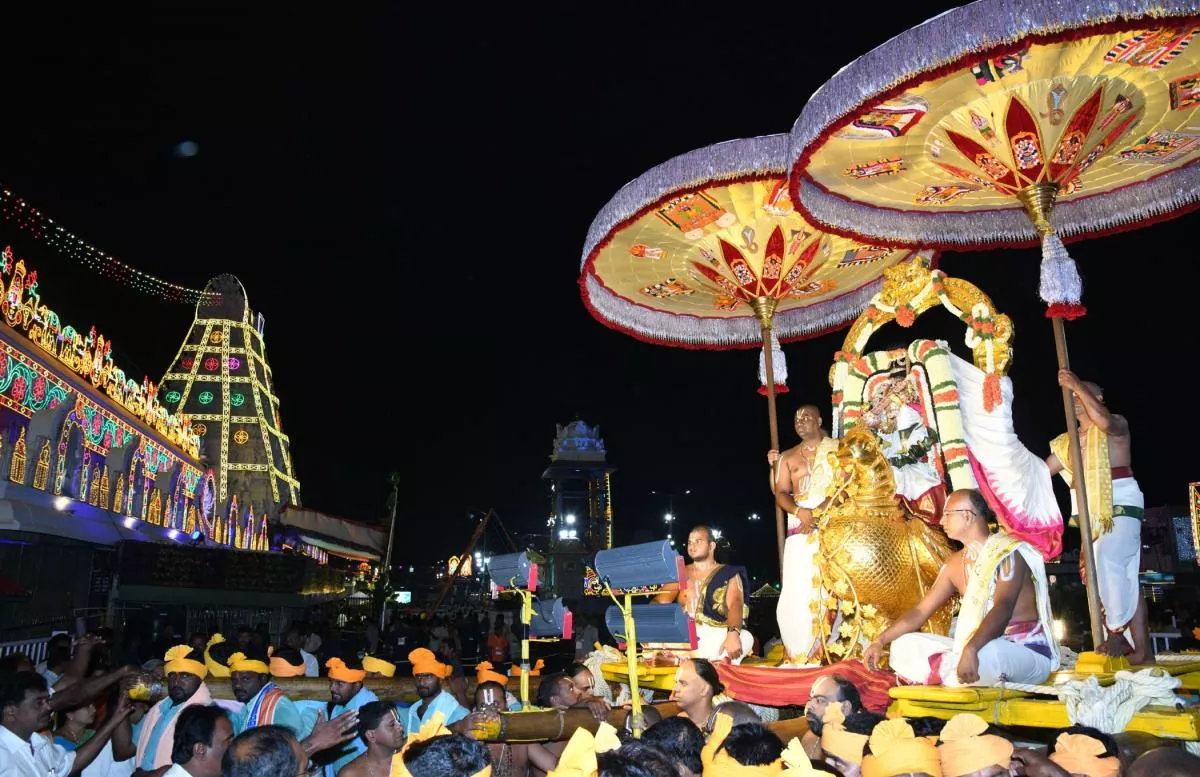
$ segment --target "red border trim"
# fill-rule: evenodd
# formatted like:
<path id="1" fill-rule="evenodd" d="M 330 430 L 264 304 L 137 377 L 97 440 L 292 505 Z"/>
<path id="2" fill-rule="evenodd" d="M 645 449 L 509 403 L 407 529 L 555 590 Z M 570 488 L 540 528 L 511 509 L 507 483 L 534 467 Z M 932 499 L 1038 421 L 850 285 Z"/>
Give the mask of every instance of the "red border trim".
<path id="1" fill-rule="evenodd" d="M 913 243 L 859 233 L 828 224 L 814 217 L 803 205 L 799 195 L 799 184 L 802 177 L 827 193 L 833 194 L 805 174 L 812 156 L 828 142 L 832 135 L 847 126 L 867 104 L 886 101 L 916 86 L 951 74 L 963 68 L 967 63 L 996 57 L 1019 49 L 1027 45 L 1045 45 L 1096 36 L 1125 32 L 1142 28 L 1152 21 L 1161 25 L 1166 19 L 1183 24 L 1200 24 L 1200 15 L 1158 18 L 1140 17 L 1096 24 L 1070 30 L 1026 35 L 1018 39 L 968 53 L 923 73 L 914 76 L 847 109 L 843 119 L 830 124 L 810 142 L 790 167 L 788 189 L 793 205 L 804 218 L 832 234 L 859 240 L 886 240 L 891 245 L 910 247 Z M 1128 231 L 1177 217 L 1200 207 L 1199 202 L 1140 221 L 1118 225 L 1095 232 L 1085 232 L 1062 239 L 1066 242 Z M 991 241 L 977 244 L 921 243 L 922 247 L 956 250 L 984 250 L 1005 247 L 1027 247 L 1039 244 L 1036 239 L 1019 241 Z M 892 208 L 876 208 L 909 214 L 920 213 Z"/>

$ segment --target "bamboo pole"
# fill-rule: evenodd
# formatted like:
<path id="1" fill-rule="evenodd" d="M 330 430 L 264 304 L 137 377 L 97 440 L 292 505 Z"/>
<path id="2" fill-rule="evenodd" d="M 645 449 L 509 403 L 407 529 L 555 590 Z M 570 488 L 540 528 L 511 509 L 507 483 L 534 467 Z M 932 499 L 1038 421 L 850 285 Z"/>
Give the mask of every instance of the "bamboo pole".
<path id="1" fill-rule="evenodd" d="M 328 678 L 295 677 L 291 678 L 271 678 L 273 682 L 293 701 L 330 701 Z M 381 701 L 413 702 L 418 698 L 412 678 L 369 677 L 364 683 L 364 687 L 374 692 Z M 226 679 L 210 678 L 207 683 L 213 699 L 234 700 L 230 682 Z M 474 698 L 476 681 L 472 673 L 467 679 L 467 697 Z M 531 676 L 528 681 L 531 692 L 535 694 L 542 676 Z M 510 679 L 507 688 L 515 693 L 519 690 L 519 681 L 515 677 Z"/>
<path id="2" fill-rule="evenodd" d="M 780 450 L 774 375 L 773 353 L 771 338 L 773 319 L 779 300 L 773 297 L 759 296 L 752 303 L 761 327 L 764 352 L 764 367 L 767 389 L 769 429 L 771 449 Z M 783 512 L 772 492 L 772 499 L 774 503 L 779 567 L 782 576 L 784 545 L 786 538 L 786 528 Z"/>

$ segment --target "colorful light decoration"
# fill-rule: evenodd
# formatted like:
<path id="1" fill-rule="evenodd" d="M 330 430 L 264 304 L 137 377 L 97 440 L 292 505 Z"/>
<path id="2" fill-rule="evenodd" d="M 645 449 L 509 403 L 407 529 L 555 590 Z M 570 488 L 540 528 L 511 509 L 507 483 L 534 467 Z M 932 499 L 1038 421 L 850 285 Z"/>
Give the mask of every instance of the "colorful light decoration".
<path id="1" fill-rule="evenodd" d="M 193 304 L 206 296 L 203 291 L 180 285 L 139 270 L 96 248 L 54 222 L 38 209 L 6 188 L 0 187 L 0 218 L 16 226 L 19 231 L 41 242 L 67 258 L 77 261 L 103 276 L 116 281 L 134 290 L 171 302 Z"/>
<path id="2" fill-rule="evenodd" d="M 140 385 L 112 363 L 112 344 L 92 327 L 85 337 L 69 325 L 63 325 L 56 313 L 41 302 L 36 271 L 28 272 L 23 260 L 16 260 L 9 246 L 0 255 L 0 281 L 6 289 L 0 308 L 7 323 L 25 334 L 28 339 L 79 376 L 90 381 L 92 386 L 106 394 L 137 418 L 153 428 L 193 457 L 199 454 L 199 440 L 190 427 L 190 419 L 184 415 L 172 415 L 157 400 L 157 387 L 145 377 Z M 46 381 L 28 380 L 24 375 L 14 375 L 9 379 L 8 394 L 17 401 L 25 404 L 27 391 L 35 402 L 50 400 Z M 4 360 L 5 370 L 11 363 Z"/>

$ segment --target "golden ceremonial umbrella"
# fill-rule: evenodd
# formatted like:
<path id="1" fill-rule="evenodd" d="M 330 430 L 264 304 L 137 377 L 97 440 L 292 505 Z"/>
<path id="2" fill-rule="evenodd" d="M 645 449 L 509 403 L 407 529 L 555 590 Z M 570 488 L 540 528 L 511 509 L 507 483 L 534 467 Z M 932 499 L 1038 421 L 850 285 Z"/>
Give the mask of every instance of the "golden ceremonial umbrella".
<path id="1" fill-rule="evenodd" d="M 802 214 L 829 232 L 893 244 L 965 249 L 1042 244 L 1040 294 L 1053 321 L 1060 368 L 1069 367 L 1062 320 L 1083 315 L 1081 278 L 1062 241 L 1130 229 L 1194 209 L 1200 199 L 1200 78 L 1200 6 L 1193 0 L 1047 3 L 1042 0 L 981 0 L 940 15 L 899 35 L 842 69 L 813 95 L 792 129 L 790 190 Z M 1102 639 L 1086 494 L 1079 476 L 1076 485 L 1094 639 Z M 1062 391 L 1069 430 L 1077 427 L 1069 390 Z M 1078 437 L 1070 435 L 1073 471 L 1080 472 Z"/>
<path id="2" fill-rule="evenodd" d="M 787 192 L 786 165 L 788 138 L 782 134 L 726 142 L 689 152 L 656 166 L 622 188 L 594 219 L 586 240 L 579 283 L 585 306 L 601 323 L 647 342 L 686 348 L 719 350 L 745 348 L 812 337 L 849 325 L 879 289 L 883 271 L 913 257 L 917 251 L 893 249 L 827 234 L 815 229 L 795 212 Z M 762 356 L 772 448 L 780 447 L 774 394 L 783 366 L 777 349 L 764 346 Z M 785 534 L 782 512 L 775 509 L 780 555 Z"/>

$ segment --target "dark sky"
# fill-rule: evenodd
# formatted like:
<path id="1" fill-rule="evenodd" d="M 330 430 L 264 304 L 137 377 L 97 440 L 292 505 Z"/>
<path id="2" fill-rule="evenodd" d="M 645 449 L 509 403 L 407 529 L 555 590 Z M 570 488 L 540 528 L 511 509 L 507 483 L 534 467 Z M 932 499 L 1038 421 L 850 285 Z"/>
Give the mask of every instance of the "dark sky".
<path id="1" fill-rule="evenodd" d="M 853 20 L 798 6 L 564 5 L 545 12 L 509 4 L 393 3 L 318 12 L 283 6 L 121 16 L 113 7 L 32 18 L 0 14 L 4 32 L 0 180 L 89 242 L 139 268 L 195 288 L 222 271 L 238 274 L 266 322 L 266 342 L 306 506 L 362 520 L 382 519 L 389 471 L 402 473 L 399 558 L 417 560 L 457 550 L 469 536 L 468 509 L 493 507 L 513 532 L 543 527 L 547 504 L 541 479 L 557 424 L 579 417 L 600 426 L 612 465 L 618 542 L 639 526 L 660 527 L 667 500 L 650 492 L 694 490 L 673 505 L 683 522 L 710 521 L 730 533 L 745 559 L 770 566 L 774 541 L 771 523 L 746 524 L 749 513 L 771 514 L 764 454 L 769 442 L 764 401 L 757 393 L 755 351 L 693 352 L 639 343 L 592 320 L 576 289 L 582 244 L 591 219 L 622 184 L 675 154 L 725 139 L 788 131 L 810 92 L 850 59 L 947 7 L 933 3 L 884 4 Z M 1178 376 L 1194 370 L 1197 267 L 1194 216 L 1127 234 L 1074 245 L 1092 315 L 1069 326 L 1072 358 L 1080 373 L 1107 386 L 1109 404 L 1133 423 L 1136 470 L 1151 505 L 1185 502 L 1187 479 L 1200 477 L 1191 440 L 1198 429 Z M 0 237 L 40 270 L 42 298 L 79 329 L 95 323 L 116 342 L 116 362 L 132 375 L 160 377 L 191 322 L 192 309 L 133 294 L 0 224 Z M 1036 296 L 1036 250 L 946 255 L 941 268 L 979 284 L 1016 323 L 1017 432 L 1038 453 L 1062 427 L 1051 332 Z M 795 442 L 788 421 L 799 397 L 828 405 L 826 374 L 841 333 L 785 347 L 794 392 L 780 401 L 784 445 Z M 961 328 L 947 316 L 934 316 L 916 329 L 961 345 Z M 190 159 L 172 153 L 182 140 L 199 146 Z"/>

